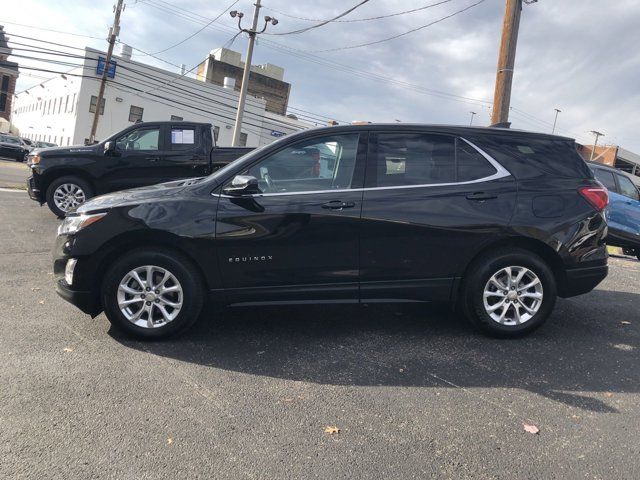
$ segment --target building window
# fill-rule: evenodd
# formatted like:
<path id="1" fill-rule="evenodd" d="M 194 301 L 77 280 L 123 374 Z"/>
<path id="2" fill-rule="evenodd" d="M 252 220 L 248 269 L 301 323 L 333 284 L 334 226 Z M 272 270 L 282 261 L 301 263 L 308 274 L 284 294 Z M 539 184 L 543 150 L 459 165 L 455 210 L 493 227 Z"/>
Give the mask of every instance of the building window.
<path id="1" fill-rule="evenodd" d="M 72 104 L 71 105 L 71 110 L 69 111 L 73 112 L 74 111 L 74 107 L 76 98 L 76 93 L 74 93 L 73 96 Z"/>
<path id="2" fill-rule="evenodd" d="M 135 123 L 141 121 L 142 121 L 143 115 L 143 108 L 132 105 L 130 108 L 129 118 L 129 122 L 133 122 Z"/>
<path id="3" fill-rule="evenodd" d="M 66 96 L 65 105 L 65 113 L 68 112 L 69 95 Z"/>
<path id="4" fill-rule="evenodd" d="M 97 96 L 91 96 L 90 105 L 89 109 L 90 113 L 94 113 L 96 112 L 97 100 L 98 100 Z M 105 99 L 103 98 L 101 102 L 99 115 L 103 115 L 104 113 L 105 103 Z"/>
<path id="5" fill-rule="evenodd" d="M 214 139 L 217 145 L 217 143 L 219 138 L 220 128 L 219 126 L 215 126 L 213 127 L 214 133 Z"/>
<path id="6" fill-rule="evenodd" d="M 60 97 L 60 100 L 58 108 L 58 114 L 60 114 L 62 110 L 62 105 L 63 97 Z"/>
<path id="7" fill-rule="evenodd" d="M 170 120 L 173 121 L 183 121 L 183 117 L 178 116 L 174 115 L 171 115 Z"/>
<path id="8" fill-rule="evenodd" d="M 3 75 L 2 80 L 0 86 L 0 112 L 4 112 L 6 108 L 10 77 L 7 75 Z"/>
<path id="9" fill-rule="evenodd" d="M 245 147 L 247 144 L 248 133 L 242 133 L 241 131 L 239 141 L 239 146 Z"/>

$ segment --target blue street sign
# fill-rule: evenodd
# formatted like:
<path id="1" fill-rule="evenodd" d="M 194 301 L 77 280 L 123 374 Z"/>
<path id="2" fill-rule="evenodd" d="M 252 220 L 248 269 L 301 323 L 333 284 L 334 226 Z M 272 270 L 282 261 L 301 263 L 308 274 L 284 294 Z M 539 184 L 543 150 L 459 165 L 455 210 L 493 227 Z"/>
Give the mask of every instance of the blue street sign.
<path id="1" fill-rule="evenodd" d="M 281 137 L 285 135 L 285 133 L 284 132 L 272 130 L 270 134 L 275 137 Z"/>
<path id="2" fill-rule="evenodd" d="M 99 75 L 103 74 L 106 61 L 106 57 L 99 57 L 96 69 L 96 73 Z M 108 78 L 115 78 L 116 63 L 114 60 L 111 60 L 107 74 Z"/>

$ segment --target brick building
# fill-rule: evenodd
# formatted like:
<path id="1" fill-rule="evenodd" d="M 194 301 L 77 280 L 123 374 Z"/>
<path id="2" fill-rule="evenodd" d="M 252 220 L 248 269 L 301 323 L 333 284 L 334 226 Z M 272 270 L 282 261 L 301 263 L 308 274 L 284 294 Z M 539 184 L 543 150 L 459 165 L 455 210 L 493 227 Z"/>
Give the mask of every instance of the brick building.
<path id="1" fill-rule="evenodd" d="M 577 144 L 577 152 L 582 156 L 585 161 L 589 161 L 591 159 L 595 162 L 601 163 L 629 173 L 637 177 L 635 184 L 640 184 L 640 155 L 627 150 L 617 145 L 599 145 L 595 147 L 592 145 L 583 145 Z"/>
<path id="2" fill-rule="evenodd" d="M 266 102 L 266 111 L 282 115 L 286 115 L 291 85 L 283 81 L 284 69 L 273 64 L 251 65 L 248 89 L 248 94 L 259 98 L 263 98 Z M 236 91 L 240 91 L 244 66 L 240 53 L 224 48 L 219 48 L 211 51 L 207 57 L 198 67 L 196 77 L 199 80 L 221 86 L 225 85 L 225 77 L 233 79 L 236 84 L 232 86 Z"/>
<path id="3" fill-rule="evenodd" d="M 7 42 L 8 38 L 5 36 L 4 27 L 0 24 L 0 117 L 8 122 L 10 121 L 11 110 L 12 102 L 14 95 L 16 83 L 18 76 L 18 64 L 7 60 L 11 52 Z"/>

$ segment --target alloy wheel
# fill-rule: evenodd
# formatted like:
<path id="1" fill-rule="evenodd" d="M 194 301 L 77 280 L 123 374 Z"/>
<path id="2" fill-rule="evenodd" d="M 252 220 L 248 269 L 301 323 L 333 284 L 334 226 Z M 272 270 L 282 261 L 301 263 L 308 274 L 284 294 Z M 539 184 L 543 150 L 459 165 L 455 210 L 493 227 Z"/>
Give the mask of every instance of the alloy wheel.
<path id="1" fill-rule="evenodd" d="M 53 199 L 56 206 L 58 208 L 65 213 L 78 206 L 86 200 L 86 196 L 84 191 L 79 185 L 71 183 L 63 183 L 56 188 L 53 195 Z"/>
<path id="2" fill-rule="evenodd" d="M 171 272 L 164 268 L 152 265 L 146 265 L 135 268 L 127 273 L 119 283 L 117 294 L 118 307 L 123 316 L 130 322 L 137 326 L 144 328 L 159 328 L 173 321 L 179 314 L 183 304 L 183 290 L 181 284 Z"/>
<path id="3" fill-rule="evenodd" d="M 483 297 L 483 303 L 486 313 L 497 323 L 508 326 L 518 325 L 527 322 L 538 312 L 543 302 L 543 288 L 542 283 L 536 274 L 528 268 L 520 266 L 509 266 L 501 269 L 489 278 L 484 288 Z"/>

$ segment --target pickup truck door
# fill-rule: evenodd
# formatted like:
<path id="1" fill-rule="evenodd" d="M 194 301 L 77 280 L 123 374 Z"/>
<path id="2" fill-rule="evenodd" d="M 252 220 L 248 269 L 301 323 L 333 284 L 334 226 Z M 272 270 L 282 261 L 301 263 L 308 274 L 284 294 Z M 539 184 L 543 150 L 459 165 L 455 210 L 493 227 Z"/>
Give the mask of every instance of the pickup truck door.
<path id="1" fill-rule="evenodd" d="M 160 174 L 168 180 L 204 176 L 209 174 L 209 154 L 211 150 L 210 129 L 204 126 L 183 124 L 179 123 L 167 127 L 167 135 L 168 145 Z"/>
<path id="2" fill-rule="evenodd" d="M 105 190 L 110 191 L 120 190 L 159 183 L 168 179 L 162 177 L 161 170 L 165 155 L 165 147 L 166 143 L 161 126 L 149 125 L 127 131 L 121 136 L 116 139 L 116 151 L 109 157 L 104 177 L 105 183 Z"/>

